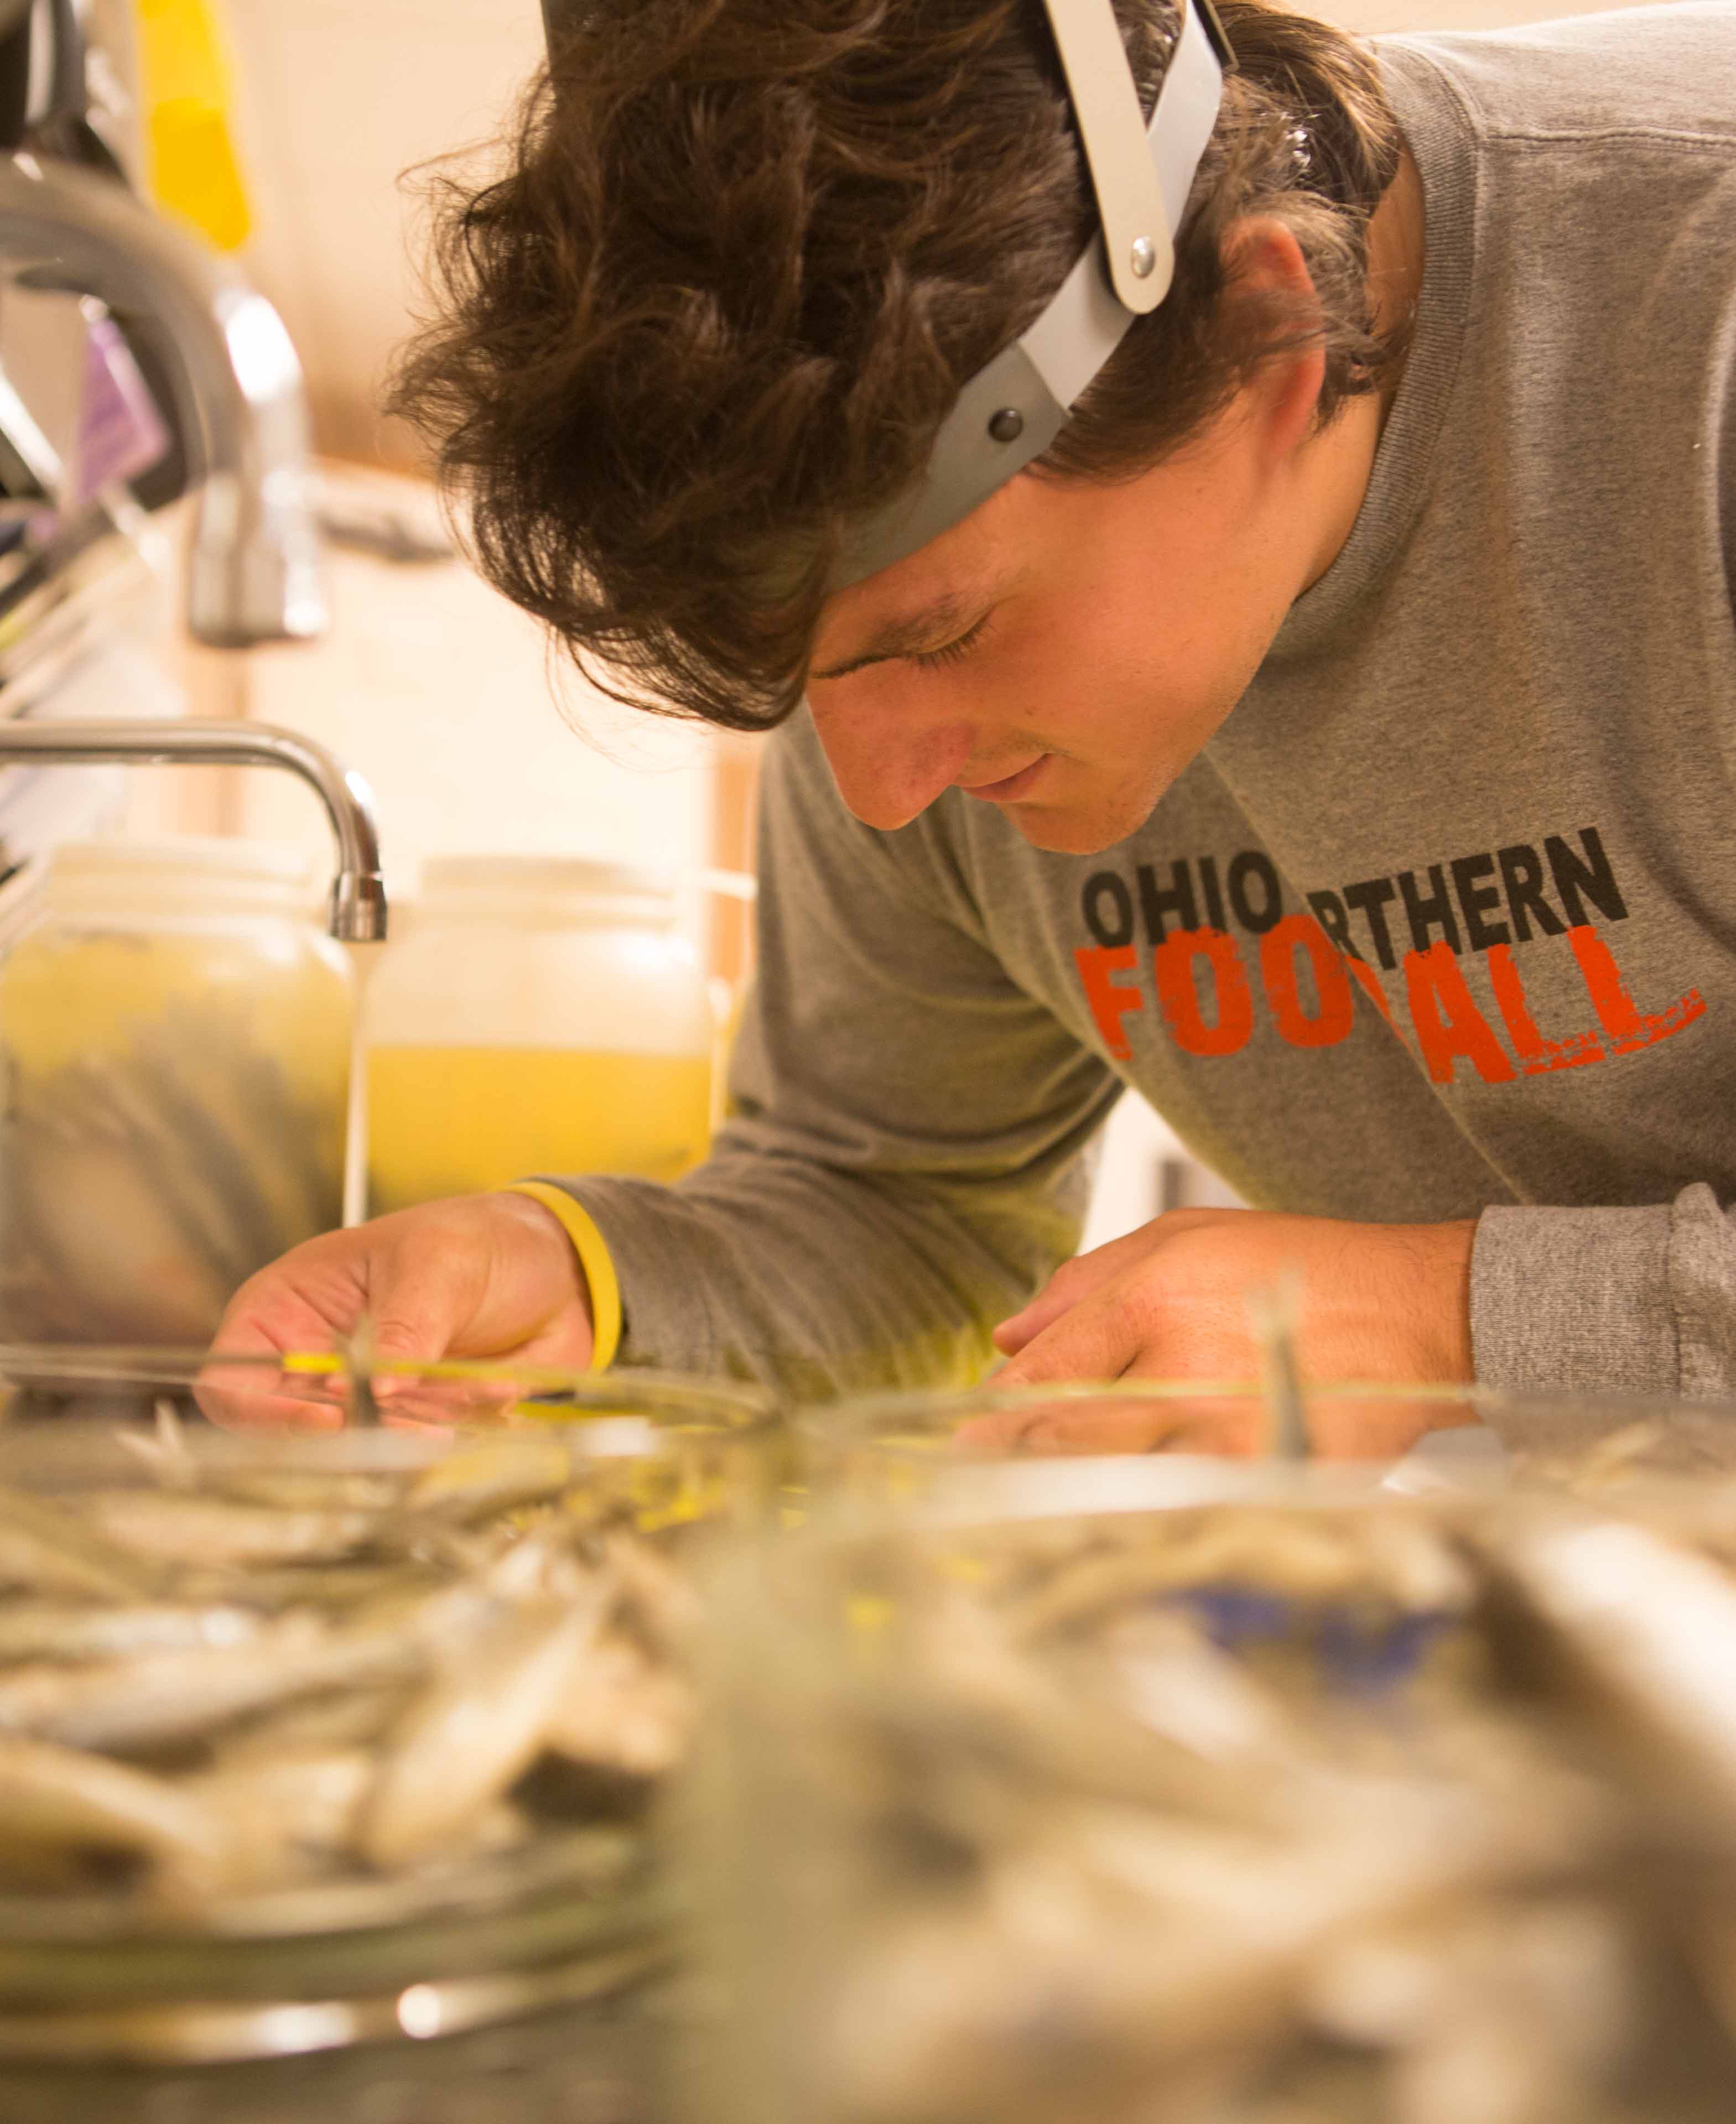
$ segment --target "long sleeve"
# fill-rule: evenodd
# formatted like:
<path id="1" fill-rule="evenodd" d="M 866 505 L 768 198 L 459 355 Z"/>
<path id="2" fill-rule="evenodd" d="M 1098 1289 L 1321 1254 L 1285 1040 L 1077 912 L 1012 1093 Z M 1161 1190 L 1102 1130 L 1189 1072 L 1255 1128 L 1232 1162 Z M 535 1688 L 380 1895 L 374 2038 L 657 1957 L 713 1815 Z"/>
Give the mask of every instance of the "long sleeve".
<path id="1" fill-rule="evenodd" d="M 608 1177 L 562 1179 L 602 1231 L 619 1276 L 625 1323 L 620 1361 L 763 1379 L 807 1398 L 879 1386 L 955 1384 L 978 1375 L 990 1356 L 990 1328 L 1021 1305 L 1076 1243 L 1084 1207 L 1088 1146 L 1122 1085 L 1043 1005 L 1019 986 L 985 942 L 965 878 L 932 816 L 891 835 L 863 828 L 844 811 L 805 717 L 769 746 L 761 803 L 758 974 L 736 1047 L 727 1121 L 708 1162 L 673 1188 Z"/>
<path id="2" fill-rule="evenodd" d="M 1708 1185 L 1696 1182 L 1666 1203 L 1638 1207 L 1494 1207 L 1481 1215 L 1473 1257 L 1471 1327 L 1479 1382 L 1498 1389 L 1548 1393 L 1712 1396 L 1736 1394 L 1736 1228 Z M 1593 1415 L 1589 1429 L 1608 1427 Z"/>

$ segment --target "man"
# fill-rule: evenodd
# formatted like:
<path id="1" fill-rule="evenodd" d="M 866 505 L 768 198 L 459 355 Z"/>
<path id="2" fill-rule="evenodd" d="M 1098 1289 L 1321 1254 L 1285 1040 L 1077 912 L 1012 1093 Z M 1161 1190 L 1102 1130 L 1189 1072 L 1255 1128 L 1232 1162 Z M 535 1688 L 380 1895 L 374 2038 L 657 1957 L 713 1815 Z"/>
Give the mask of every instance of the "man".
<path id="1" fill-rule="evenodd" d="M 939 510 L 954 448 L 1015 447 L 1023 413 L 993 404 L 1010 350 L 1034 345 L 1110 204 L 1042 12 L 1009 0 L 605 0 L 575 20 L 497 182 L 449 203 L 443 316 L 402 381 L 472 512 L 482 566 L 619 692 L 739 727 L 772 724 L 762 818 L 761 968 L 714 1157 L 675 1190 L 595 1177 L 432 1206 L 301 1248 L 239 1293 L 219 1342 L 256 1350 L 326 1342 L 371 1312 L 383 1351 L 581 1360 L 624 1360 L 770 1375 L 800 1393 L 971 1374 L 999 1347 L 1011 1378 L 1248 1374 L 1245 1292 L 1291 1264 L 1303 1275 L 1301 1360 L 1312 1374 L 1705 1393 L 1736 1384 L 1736 1133 L 1720 1024 L 1736 1004 L 1736 876 L 1728 824 L 1735 720 L 1736 10 L 1709 3 L 1482 37 L 1353 41 L 1254 0 L 1223 7 L 1221 88 L 1202 10 L 1128 0 L 1117 12 L 1142 113 L 1184 63 L 1211 92 L 1177 197 L 1173 280 L 1077 394 L 1045 450 Z M 1127 1083 L 1258 1208 L 1176 1215 L 1071 1262 L 1087 1144 Z"/>

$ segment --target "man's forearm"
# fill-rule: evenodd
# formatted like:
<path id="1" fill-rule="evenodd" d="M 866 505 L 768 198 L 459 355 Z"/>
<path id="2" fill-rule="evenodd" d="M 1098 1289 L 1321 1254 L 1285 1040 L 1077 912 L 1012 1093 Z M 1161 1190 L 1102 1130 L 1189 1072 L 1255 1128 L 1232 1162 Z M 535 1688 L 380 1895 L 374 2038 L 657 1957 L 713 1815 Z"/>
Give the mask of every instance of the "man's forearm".
<path id="1" fill-rule="evenodd" d="M 739 1152 L 715 1158 L 677 1187 L 595 1176 L 565 1181 L 605 1238 L 619 1279 L 624 1319 L 619 1361 L 761 1379 L 802 1399 L 882 1388 L 960 1384 L 978 1377 L 994 1358 L 989 1332 L 999 1320 L 1019 1308 L 1078 1242 L 1085 1177 L 1075 1162 L 1009 1182 L 952 1182 L 842 1170 L 797 1158 Z"/>
<path id="2" fill-rule="evenodd" d="M 1497 1207 L 1486 1210 L 1480 1221 L 1472 1263 L 1471 1324 L 1477 1378 L 1482 1385 L 1542 1393 L 1714 1396 L 1736 1394 L 1736 1231 L 1708 1185 L 1696 1182 L 1669 1202 L 1636 1208 Z"/>

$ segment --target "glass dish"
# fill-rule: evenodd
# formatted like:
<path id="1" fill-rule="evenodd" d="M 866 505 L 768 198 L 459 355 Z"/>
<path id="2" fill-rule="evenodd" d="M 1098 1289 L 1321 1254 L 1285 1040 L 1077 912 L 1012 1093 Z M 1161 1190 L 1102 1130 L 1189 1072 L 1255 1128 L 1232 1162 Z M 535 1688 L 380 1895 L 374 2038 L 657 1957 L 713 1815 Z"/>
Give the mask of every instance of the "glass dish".
<path id="1" fill-rule="evenodd" d="M 1105 1509 L 1139 1503 L 1161 1506 L 1273 1485 L 1287 1467 L 1334 1468 L 1337 1484 L 1348 1493 L 1394 1475 L 1398 1483 L 1497 1479 L 1507 1455 L 1485 1421 L 1489 1398 L 1474 1388 L 1334 1384 L 1307 1389 L 1301 1399 L 1309 1436 L 1339 1447 L 1349 1438 L 1382 1441 L 1381 1450 L 1320 1459 L 1279 1450 L 1269 1396 L 1254 1382 L 1117 1381 L 882 1394 L 853 1398 L 797 1410 L 791 1423 L 813 1497 L 851 1497 L 859 1509 L 1000 1513 Z"/>
<path id="2" fill-rule="evenodd" d="M 1508 1471 L 1590 1451 L 1612 1440 L 1617 1459 L 1642 1459 L 1654 1473 L 1691 1475 L 1736 1468 L 1736 1407 L 1720 1403 L 1611 1396 L 1517 1394 L 1470 1385 L 1331 1382 L 1300 1389 L 1298 1414 L 1310 1450 L 1286 1450 L 1268 1390 L 1252 1382 L 1118 1380 L 860 1396 L 797 1409 L 791 1424 L 811 1487 L 900 1510 L 918 1500 L 1004 1499 L 1006 1507 L 1110 1509 L 1117 1498 L 1158 1505 L 1182 1501 L 1195 1488 L 1220 1497 L 1231 1487 L 1270 1488 L 1287 1462 L 1338 1470 L 1333 1478 L 1347 1494 L 1376 1481 L 1398 1490 L 1501 1481 Z"/>
<path id="3" fill-rule="evenodd" d="M 510 1679 L 545 1660 L 538 1704 L 568 1702 L 584 1661 L 607 1646 L 629 1708 L 676 1699 L 692 1548 L 722 1525 L 760 1523 L 774 1494 L 779 1428 L 769 1403 L 750 1389 L 651 1374 L 600 1378 L 477 1365 L 405 1366 L 372 1381 L 322 1360 L 218 1365 L 175 1354 L 11 1348 L 0 1354 L 0 1781 L 40 1771 L 29 1749 L 69 1750 L 82 1776 L 92 1760 L 129 1779 L 167 1828 L 134 1845 L 67 1834 L 40 1849 L 0 1811 L 0 2058 L 87 2063 L 209 2062 L 449 2035 L 595 1999 L 665 1962 L 670 1894 L 647 1812 L 662 1778 L 647 1750 L 617 1760 L 614 1732 L 555 1749 Z M 294 1833 L 273 1820 L 306 1765 L 332 1765 L 343 1824 Z M 477 1807 L 442 1827 L 445 1746 L 455 1789 L 510 1719 L 528 1718 L 520 1755 L 476 1772 Z M 400 1764 L 445 1689 L 423 1786 L 405 1783 Z M 434 1811 L 413 1847 L 394 1826 L 416 1805 Z M 270 1428 L 216 1429 L 205 1411 Z M 283 1428 L 288 1413 L 340 1429 Z"/>
<path id="4" fill-rule="evenodd" d="M 804 1414 L 802 1432 L 835 1484 L 799 1534 L 733 1553 L 713 1595 L 715 1718 L 693 1755 L 686 1822 L 713 1969 L 732 2009 L 701 2032 L 691 2124 L 1393 2124 L 1475 2117 L 1519 2124 L 1712 2124 L 1736 2086 L 1736 1493 L 1729 1407 L 1613 1401 L 1503 1405 L 1553 1439 L 1552 1412 L 1599 1437 L 1593 1451 L 1418 1478 L 1415 1466 L 1212 1461 L 1162 1453 L 1044 1455 L 1030 1444 L 957 1441 L 959 1417 L 985 1398 L 952 1396 Z M 1144 1389 L 1024 1397 L 1125 1420 Z"/>

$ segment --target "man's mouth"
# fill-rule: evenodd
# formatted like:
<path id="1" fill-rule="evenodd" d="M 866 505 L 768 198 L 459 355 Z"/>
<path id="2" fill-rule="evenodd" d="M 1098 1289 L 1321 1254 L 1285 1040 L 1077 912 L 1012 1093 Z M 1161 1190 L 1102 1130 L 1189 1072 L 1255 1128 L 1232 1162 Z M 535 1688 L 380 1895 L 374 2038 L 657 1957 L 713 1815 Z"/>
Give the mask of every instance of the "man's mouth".
<path id="1" fill-rule="evenodd" d="M 1011 774 L 995 780 L 975 784 L 957 783 L 967 794 L 989 802 L 1014 801 L 1027 794 L 1046 769 L 1052 755 L 1045 751 L 1027 765 Z"/>

